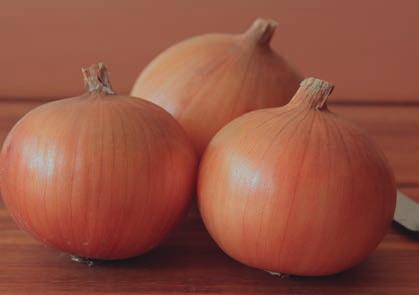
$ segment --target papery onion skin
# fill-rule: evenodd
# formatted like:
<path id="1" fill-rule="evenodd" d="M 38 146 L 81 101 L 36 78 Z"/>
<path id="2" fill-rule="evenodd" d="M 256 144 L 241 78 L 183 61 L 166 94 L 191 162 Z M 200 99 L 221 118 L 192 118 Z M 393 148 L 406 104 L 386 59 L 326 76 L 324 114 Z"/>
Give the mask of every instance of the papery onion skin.
<path id="1" fill-rule="evenodd" d="M 368 135 L 352 124 L 327 110 L 326 100 L 334 86 L 320 80 L 309 78 L 303 82 L 301 87 L 289 104 L 283 107 L 260 110 L 243 115 L 220 130 L 210 143 L 202 159 L 198 180 L 198 205 L 206 227 L 219 246 L 230 256 L 247 265 L 274 272 L 307 276 L 329 275 L 343 271 L 361 262 L 372 252 L 383 238 L 392 220 L 395 208 L 396 190 L 393 173 L 382 153 Z"/>
<path id="2" fill-rule="evenodd" d="M 108 81 L 105 66 L 99 63 L 84 71 L 85 80 L 90 91 L 79 97 L 65 99 L 45 104 L 31 111 L 18 122 L 7 137 L 1 153 L 1 188 L 3 198 L 11 214 L 20 227 L 48 245 L 81 257 L 110 260 L 127 258 L 141 254 L 153 248 L 163 240 L 184 214 L 189 205 L 194 188 L 197 158 L 192 144 L 179 124 L 162 108 L 141 99 L 113 94 Z"/>
<path id="3" fill-rule="evenodd" d="M 145 98 L 161 106 L 173 115 L 182 125 L 195 145 L 200 156 L 210 140 L 218 130 L 233 119 L 249 111 L 262 108 L 284 105 L 289 101 L 298 88 L 301 77 L 287 62 L 272 49 L 269 44 L 277 24 L 269 20 L 257 19 L 247 32 L 238 35 L 222 34 L 209 34 L 196 37 L 186 40 L 169 48 L 152 61 L 141 74 L 137 80 L 132 90 L 131 95 Z"/>

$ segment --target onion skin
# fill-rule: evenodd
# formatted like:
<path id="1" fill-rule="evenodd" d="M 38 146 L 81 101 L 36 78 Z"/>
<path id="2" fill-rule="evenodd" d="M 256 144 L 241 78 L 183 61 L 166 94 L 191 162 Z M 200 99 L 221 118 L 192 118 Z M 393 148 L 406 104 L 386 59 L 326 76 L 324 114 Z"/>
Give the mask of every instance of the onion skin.
<path id="1" fill-rule="evenodd" d="M 269 271 L 295 275 L 312 276 L 329 275 L 343 271 L 363 261 L 376 247 L 383 238 L 392 220 L 395 208 L 396 190 L 394 176 L 384 156 L 368 135 L 347 121 L 342 119 L 327 109 L 326 100 L 333 88 L 331 84 L 312 78 L 305 80 L 291 102 L 284 107 L 259 110 L 243 115 L 220 130 L 210 143 L 202 159 L 198 181 L 198 205 L 206 227 L 219 246 L 230 256 L 247 265 Z"/>
<path id="2" fill-rule="evenodd" d="M 77 256 L 98 259 L 122 259 L 138 255 L 151 249 L 163 240 L 184 214 L 190 202 L 194 187 L 197 160 L 194 148 L 179 124 L 166 111 L 144 100 L 113 94 L 103 64 L 98 64 L 84 71 L 89 92 L 79 97 L 65 99 L 45 104 L 31 111 L 18 122 L 7 137 L 1 153 L 2 168 L 1 181 L 2 194 L 9 211 L 19 226 L 46 244 Z"/>
<path id="3" fill-rule="evenodd" d="M 233 119 L 252 110 L 286 104 L 298 88 L 301 76 L 292 69 L 282 57 L 272 50 L 269 44 L 277 24 L 270 20 L 257 19 L 247 32 L 238 35 L 222 34 L 209 34 L 196 37 L 186 40 L 167 49 L 148 65 L 138 78 L 132 90 L 131 95 L 145 98 L 161 106 L 173 115 L 182 125 L 195 145 L 200 156 L 210 140 L 218 130 Z"/>

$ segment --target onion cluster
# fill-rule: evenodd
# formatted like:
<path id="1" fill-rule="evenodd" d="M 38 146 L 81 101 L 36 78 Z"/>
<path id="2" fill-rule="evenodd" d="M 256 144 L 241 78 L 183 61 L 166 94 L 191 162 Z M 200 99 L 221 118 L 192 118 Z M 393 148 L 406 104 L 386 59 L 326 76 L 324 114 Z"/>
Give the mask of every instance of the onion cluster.
<path id="1" fill-rule="evenodd" d="M 216 242 L 228 255 L 245 264 L 272 272 L 309 276 L 333 274 L 351 267 L 366 258 L 383 238 L 394 214 L 396 193 L 394 176 L 383 154 L 368 135 L 352 124 L 329 111 L 326 102 L 334 87 L 330 83 L 314 78 L 303 79 L 269 44 L 276 26 L 274 21 L 257 19 L 245 34 L 210 34 L 191 38 L 166 50 L 143 71 L 133 87 L 132 94 L 141 98 L 117 95 L 112 90 L 106 67 L 101 63 L 83 70 L 87 92 L 82 95 L 45 104 L 31 111 L 16 124 L 7 137 L 0 154 L 0 183 L 2 196 L 11 214 L 19 226 L 46 244 L 82 258 L 105 259 L 121 259 L 141 254 L 158 245 L 170 232 L 186 212 L 196 185 L 197 160 L 201 157 L 197 187 L 199 209 L 207 229 Z"/>

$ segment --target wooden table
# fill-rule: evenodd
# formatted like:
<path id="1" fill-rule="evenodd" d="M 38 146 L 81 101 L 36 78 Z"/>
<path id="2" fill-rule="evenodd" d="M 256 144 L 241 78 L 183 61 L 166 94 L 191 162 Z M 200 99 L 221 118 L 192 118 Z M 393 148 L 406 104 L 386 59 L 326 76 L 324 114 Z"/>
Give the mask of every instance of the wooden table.
<path id="1" fill-rule="evenodd" d="M 385 239 L 367 261 L 352 269 L 338 275 L 320 278 L 294 278 L 280 279 L 264 272 L 241 265 L 224 254 L 214 243 L 206 232 L 197 212 L 193 210 L 185 221 L 176 231 L 167 242 L 148 254 L 130 260 L 115 262 L 97 263 L 92 267 L 70 261 L 69 256 L 45 247 L 26 234 L 18 230 L 10 218 L 4 207 L 0 204 L 0 294 L 161 294 L 165 293 L 176 294 L 190 293 L 195 294 L 395 294 L 419 294 L 419 235 L 408 233 L 395 223 Z M 419 201 L 419 105 L 399 105 L 395 103 L 372 105 L 349 103 L 343 103 L 332 106 L 332 110 L 345 116 L 367 129 L 382 147 L 395 170 L 399 189 Z M 10 128 L 23 114 L 40 103 L 32 101 L 0 101 L 0 140 L 2 141 Z"/>

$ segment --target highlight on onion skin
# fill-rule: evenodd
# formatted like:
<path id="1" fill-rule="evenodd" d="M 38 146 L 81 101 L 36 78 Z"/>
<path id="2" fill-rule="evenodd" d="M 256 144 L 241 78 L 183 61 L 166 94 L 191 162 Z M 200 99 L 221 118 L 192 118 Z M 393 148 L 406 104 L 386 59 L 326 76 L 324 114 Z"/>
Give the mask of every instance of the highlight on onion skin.
<path id="1" fill-rule="evenodd" d="M 131 95 L 145 98 L 161 106 L 173 115 L 182 125 L 193 142 L 200 156 L 210 140 L 218 130 L 233 119 L 249 111 L 262 108 L 284 105 L 289 101 L 297 89 L 302 78 L 283 58 L 270 47 L 270 41 L 273 35 L 277 24 L 272 20 L 257 19 L 245 33 L 236 35 L 228 34 L 208 34 L 191 38 L 177 44 L 171 47 L 162 53 L 149 64 L 139 76 L 132 90 Z"/>
<path id="2" fill-rule="evenodd" d="M 102 63 L 83 70 L 88 92 L 81 96 L 47 103 L 31 111 L 16 124 L 6 139 L 1 152 L 1 185 L 2 195 L 9 211 L 19 226 L 46 244 L 80 257 L 111 260 L 127 258 L 141 254 L 153 248 L 163 240 L 183 216 L 190 202 L 194 188 L 197 160 L 192 144 L 179 124 L 163 109 L 145 100 L 113 94 L 108 78 L 106 68 Z"/>
<path id="3" fill-rule="evenodd" d="M 229 255 L 239 261 L 250 266 L 278 273 L 307 276 L 329 275 L 343 271 L 363 261 L 376 247 L 383 238 L 391 223 L 395 208 L 396 190 L 393 173 L 381 151 L 365 132 L 328 110 L 326 101 L 333 88 L 332 84 L 313 78 L 302 81 L 301 87 L 287 106 L 254 111 L 239 117 L 219 131 L 209 144 L 201 162 L 198 180 L 198 204 L 204 222 L 210 234 L 221 248 Z"/>

